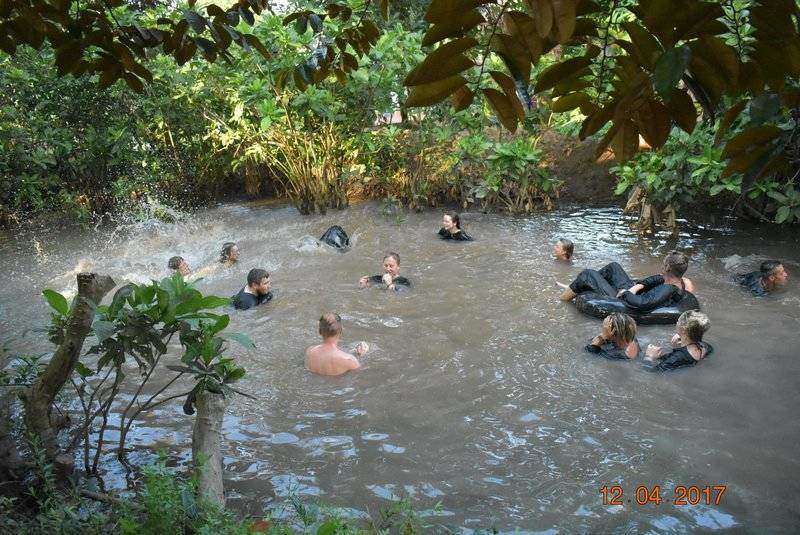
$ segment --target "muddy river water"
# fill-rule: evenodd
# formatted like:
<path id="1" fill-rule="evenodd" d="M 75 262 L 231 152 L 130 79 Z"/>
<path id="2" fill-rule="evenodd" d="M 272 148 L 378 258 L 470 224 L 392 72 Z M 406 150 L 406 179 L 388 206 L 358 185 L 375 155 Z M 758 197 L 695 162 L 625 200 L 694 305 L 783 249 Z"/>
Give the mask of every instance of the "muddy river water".
<path id="1" fill-rule="evenodd" d="M 469 213 L 462 218 L 475 243 L 449 243 L 437 239 L 441 211 L 386 217 L 375 203 L 321 216 L 304 217 L 283 205 L 229 204 L 169 224 L 152 221 L 89 232 L 52 230 L 0 237 L 0 328 L 15 350 L 47 351 L 43 335 L 26 330 L 45 323 L 48 309 L 38 293 L 45 287 L 74 292 L 74 272 L 84 268 L 138 282 L 165 276 L 167 258 L 180 253 L 193 268 L 214 264 L 222 242 L 236 241 L 242 253 L 239 265 L 212 270 L 197 286 L 203 291 L 229 297 L 241 288 L 249 268 L 264 267 L 271 273 L 276 297 L 269 305 L 233 314 L 230 330 L 249 333 L 257 350 L 231 349 L 248 373 L 239 385 L 258 399 L 235 398 L 225 418 L 225 473 L 230 505 L 244 512 L 259 515 L 270 507 L 280 514 L 290 494 L 344 508 L 352 515 L 374 512 L 398 497 L 407 497 L 423 512 L 442 502 L 430 522 L 468 530 L 486 528 L 550 533 L 609 532 L 685 533 L 698 530 L 794 532 L 800 527 L 800 428 L 797 399 L 800 376 L 800 244 L 797 233 L 766 227 L 731 229 L 723 223 L 684 226 L 680 236 L 640 239 L 616 209 L 571 209 L 525 218 Z M 636 276 L 657 272 L 664 253 L 676 247 L 693 255 L 688 274 L 713 325 L 707 337 L 717 351 L 695 368 L 666 374 L 647 373 L 639 364 L 601 360 L 581 350 L 601 324 L 557 300 L 556 281 L 568 282 L 581 269 L 617 260 Z M 344 320 L 344 346 L 366 339 L 372 346 L 363 370 L 338 378 L 314 377 L 303 369 L 303 348 L 317 341 L 316 321 L 322 311 L 337 311 Z M 164 448 L 184 467 L 190 456 L 192 418 L 182 415 L 179 402 L 160 407 L 135 425 L 133 461 L 142 462 Z M 747 268 L 770 256 L 783 259 L 793 279 L 785 293 L 757 300 L 729 282 L 733 255 L 740 255 Z M 356 288 L 360 275 L 379 273 L 382 254 L 390 249 L 401 253 L 401 273 L 413 281 L 413 290 L 401 294 Z M 675 486 L 727 486 L 719 504 L 674 505 Z M 345 255 L 315 245 L 312 239 L 332 224 L 340 224 L 354 237 L 355 247 Z M 577 249 L 575 265 L 556 264 L 551 258 L 552 243 L 561 235 L 573 239 Z M 672 326 L 641 327 L 641 344 L 669 342 Z M 662 504 L 637 505 L 635 491 L 640 485 L 661 487 Z M 617 485 L 623 490 L 623 505 L 604 505 L 600 488 Z M 111 468 L 108 486 L 124 486 Z"/>

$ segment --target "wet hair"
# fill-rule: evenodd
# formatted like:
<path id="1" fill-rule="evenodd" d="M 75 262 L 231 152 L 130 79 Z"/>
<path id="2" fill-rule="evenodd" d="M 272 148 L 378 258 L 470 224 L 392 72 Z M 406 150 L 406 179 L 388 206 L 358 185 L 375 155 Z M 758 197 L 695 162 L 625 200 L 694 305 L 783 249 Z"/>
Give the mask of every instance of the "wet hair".
<path id="1" fill-rule="evenodd" d="M 230 260 L 230 253 L 233 247 L 236 247 L 236 243 L 232 242 L 227 242 L 223 244 L 219 262 L 223 263 Z"/>
<path id="2" fill-rule="evenodd" d="M 562 247 L 568 259 L 572 258 L 574 251 L 574 244 L 571 240 L 564 238 L 559 238 L 557 241 Z"/>
<path id="3" fill-rule="evenodd" d="M 448 211 L 444 213 L 444 215 L 449 216 L 453 222 L 456 226 L 457 229 L 461 230 L 460 221 L 460 217 L 458 213 L 452 211 Z"/>
<path id="4" fill-rule="evenodd" d="M 394 258 L 398 265 L 399 267 L 400 265 L 400 258 L 398 253 L 392 252 L 387 252 L 383 258 L 383 262 L 384 261 L 388 258 Z"/>
<path id="5" fill-rule="evenodd" d="M 319 334 L 324 338 L 329 338 L 341 334 L 342 331 L 341 318 L 337 313 L 327 312 L 322 315 L 319 320 Z"/>
<path id="6" fill-rule="evenodd" d="M 180 256 L 172 256 L 168 261 L 168 268 L 172 270 L 178 270 L 181 264 L 185 260 Z"/>
<path id="7" fill-rule="evenodd" d="M 670 251 L 664 259 L 663 266 L 664 272 L 672 275 L 680 279 L 684 275 L 688 268 L 688 258 L 685 254 L 678 251 Z"/>
<path id="8" fill-rule="evenodd" d="M 615 339 L 627 344 L 633 341 L 637 332 L 637 326 L 634 319 L 630 316 L 623 313 L 617 312 L 610 314 L 604 319 L 604 323 L 609 325 L 612 335 Z"/>
<path id="9" fill-rule="evenodd" d="M 269 278 L 269 274 L 266 270 L 259 268 L 254 268 L 249 271 L 247 278 L 247 282 L 248 286 L 252 286 L 261 283 L 265 278 Z"/>
<path id="10" fill-rule="evenodd" d="M 767 260 L 762 262 L 760 266 L 760 271 L 763 278 L 765 278 L 773 274 L 778 268 L 782 266 L 781 262 L 777 260 Z"/>
<path id="11" fill-rule="evenodd" d="M 710 327 L 710 321 L 707 315 L 701 312 L 694 310 L 690 310 L 681 314 L 677 321 L 677 325 L 685 330 L 686 334 L 692 342 L 701 342 L 704 334 Z"/>

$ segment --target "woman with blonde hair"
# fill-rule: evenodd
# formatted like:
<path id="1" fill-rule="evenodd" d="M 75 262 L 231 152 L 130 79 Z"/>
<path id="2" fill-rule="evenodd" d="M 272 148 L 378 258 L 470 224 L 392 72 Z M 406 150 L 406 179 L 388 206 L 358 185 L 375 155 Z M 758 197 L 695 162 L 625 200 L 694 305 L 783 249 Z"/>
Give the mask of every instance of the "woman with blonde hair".
<path id="1" fill-rule="evenodd" d="M 676 326 L 677 333 L 671 339 L 672 350 L 666 350 L 652 344 L 648 346 L 645 359 L 653 363 L 656 370 L 665 371 L 694 365 L 712 352 L 714 347 L 703 341 L 703 336 L 710 328 L 710 322 L 707 315 L 698 311 L 692 310 L 684 312 L 678 319 Z"/>
<path id="2" fill-rule="evenodd" d="M 632 360 L 637 358 L 641 351 L 639 343 L 636 338 L 637 328 L 636 324 L 632 317 L 626 314 L 617 312 L 607 315 L 603 322 L 601 333 L 593 338 L 590 343 L 585 349 L 589 352 L 614 360 Z"/>

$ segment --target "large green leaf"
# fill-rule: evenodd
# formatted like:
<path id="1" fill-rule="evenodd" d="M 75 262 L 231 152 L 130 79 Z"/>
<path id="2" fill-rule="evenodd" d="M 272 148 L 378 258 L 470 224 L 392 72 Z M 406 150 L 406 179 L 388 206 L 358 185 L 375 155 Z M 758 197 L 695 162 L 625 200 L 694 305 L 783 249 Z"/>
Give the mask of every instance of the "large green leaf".
<path id="1" fill-rule="evenodd" d="M 249 350 L 255 349 L 256 346 L 252 340 L 247 334 L 238 332 L 229 332 L 220 335 L 222 338 L 234 341 Z"/>
<path id="2" fill-rule="evenodd" d="M 114 335 L 116 331 L 114 323 L 109 321 L 101 320 L 95 320 L 92 326 L 96 337 L 101 343 Z"/>
<path id="3" fill-rule="evenodd" d="M 42 293 L 44 297 L 50 306 L 50 307 L 63 316 L 69 315 L 69 304 L 64 296 L 59 293 L 49 289 L 44 289 Z"/>
<path id="4" fill-rule="evenodd" d="M 201 299 L 199 305 L 199 309 L 212 309 L 220 307 L 230 305 L 230 298 L 226 298 L 215 296 L 206 296 Z"/>
<path id="5" fill-rule="evenodd" d="M 665 101 L 669 101 L 672 91 L 683 76 L 691 60 L 691 49 L 685 45 L 671 48 L 663 53 L 657 60 L 652 77 L 654 88 Z"/>

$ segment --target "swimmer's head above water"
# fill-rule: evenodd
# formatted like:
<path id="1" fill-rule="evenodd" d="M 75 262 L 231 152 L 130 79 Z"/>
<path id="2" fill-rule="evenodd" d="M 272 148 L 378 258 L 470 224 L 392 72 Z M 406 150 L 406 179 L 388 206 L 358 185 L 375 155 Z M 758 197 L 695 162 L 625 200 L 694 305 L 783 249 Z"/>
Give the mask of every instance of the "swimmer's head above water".
<path id="1" fill-rule="evenodd" d="M 398 254 L 394 252 L 389 252 L 384 256 L 383 261 L 383 267 L 384 273 L 391 275 L 393 279 L 399 275 L 400 263 L 400 258 Z"/>
<path id="2" fill-rule="evenodd" d="M 319 329 L 318 331 L 322 338 L 326 340 L 333 338 L 339 338 L 342 333 L 341 317 L 337 313 L 327 312 L 322 315 L 319 320 Z"/>
<path id="3" fill-rule="evenodd" d="M 678 251 L 671 251 L 665 256 L 663 263 L 663 272 L 665 275 L 669 275 L 676 278 L 681 278 L 687 270 L 689 261 L 687 256 L 683 253 Z"/>
<path id="4" fill-rule="evenodd" d="M 447 231 L 451 233 L 455 233 L 461 230 L 460 223 L 460 218 L 458 213 L 449 211 L 444 213 L 442 221 L 443 228 Z"/>
<path id="5" fill-rule="evenodd" d="M 607 316 L 603 321 L 601 335 L 603 339 L 614 343 L 619 347 L 625 347 L 635 339 L 637 331 L 637 326 L 633 318 L 627 314 L 615 312 Z"/>
<path id="6" fill-rule="evenodd" d="M 238 261 L 239 255 L 239 250 L 237 245 L 233 242 L 227 242 L 223 244 L 221 252 L 219 261 L 221 263 L 230 265 Z"/>
<path id="7" fill-rule="evenodd" d="M 270 290 L 270 286 L 271 282 L 269 273 L 266 270 L 258 268 L 254 268 L 249 271 L 247 278 L 247 282 L 249 293 L 256 295 L 266 295 Z"/>
<path id="8" fill-rule="evenodd" d="M 189 275 L 191 271 L 187 262 L 182 257 L 178 256 L 174 256 L 169 259 L 168 264 L 168 268 L 171 270 L 180 272 L 184 276 Z"/>
<path id="9" fill-rule="evenodd" d="M 710 328 L 710 321 L 707 315 L 699 311 L 691 310 L 683 313 L 678 319 L 676 325 L 677 334 L 684 345 L 692 343 L 698 343 L 702 341 L 703 336 Z"/>
<path id="10" fill-rule="evenodd" d="M 762 284 L 765 290 L 770 291 L 785 286 L 788 281 L 789 276 L 783 264 L 777 260 L 766 260 L 760 266 Z"/>
<path id="11" fill-rule="evenodd" d="M 564 261 L 566 262 L 571 261 L 574 253 L 574 244 L 571 240 L 564 238 L 560 238 L 554 246 L 553 253 L 556 260 Z"/>

